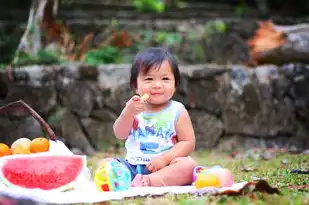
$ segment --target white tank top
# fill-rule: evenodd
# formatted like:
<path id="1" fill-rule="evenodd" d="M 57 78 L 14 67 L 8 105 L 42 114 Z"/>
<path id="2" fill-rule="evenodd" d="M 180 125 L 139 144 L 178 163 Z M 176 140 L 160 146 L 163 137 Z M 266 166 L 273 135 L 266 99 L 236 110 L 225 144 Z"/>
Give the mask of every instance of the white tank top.
<path id="1" fill-rule="evenodd" d="M 125 145 L 127 151 L 126 158 L 130 164 L 136 165 L 141 164 L 147 164 L 153 157 L 163 153 L 166 151 L 171 149 L 177 142 L 177 134 L 175 128 L 178 119 L 182 109 L 184 105 L 176 101 L 170 100 L 167 106 L 162 110 L 158 112 L 154 113 L 148 113 L 144 112 L 137 115 L 134 119 L 133 126 L 127 139 Z"/>

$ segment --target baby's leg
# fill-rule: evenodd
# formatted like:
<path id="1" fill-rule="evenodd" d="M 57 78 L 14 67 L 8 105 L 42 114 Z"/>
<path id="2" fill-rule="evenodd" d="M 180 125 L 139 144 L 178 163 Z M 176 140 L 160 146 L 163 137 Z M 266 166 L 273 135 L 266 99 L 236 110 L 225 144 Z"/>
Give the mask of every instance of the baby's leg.
<path id="1" fill-rule="evenodd" d="M 198 165 L 197 164 L 192 158 L 186 157 L 181 157 L 173 160 L 170 164 L 170 165 L 156 172 L 152 173 L 148 175 L 137 175 L 133 181 L 131 186 L 178 186 L 190 184 L 192 183 L 192 176 L 194 167 Z"/>
<path id="2" fill-rule="evenodd" d="M 192 183 L 192 178 L 194 167 L 198 165 L 197 164 L 192 158 L 188 157 L 179 157 L 181 158 L 176 158 L 171 162 L 169 166 L 165 167 L 162 169 L 149 175 L 150 181 L 151 186 L 178 186 L 190 184 Z"/>
<path id="3" fill-rule="evenodd" d="M 150 180 L 149 175 L 147 175 L 137 174 L 133 180 L 131 184 L 131 187 L 139 187 L 150 186 L 151 184 L 150 185 Z"/>

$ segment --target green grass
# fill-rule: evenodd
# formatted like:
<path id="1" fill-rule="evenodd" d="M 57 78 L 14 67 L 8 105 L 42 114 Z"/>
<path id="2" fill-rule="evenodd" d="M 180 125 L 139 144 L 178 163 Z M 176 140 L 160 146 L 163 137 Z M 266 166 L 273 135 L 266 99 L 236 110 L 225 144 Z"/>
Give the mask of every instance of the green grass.
<path id="1" fill-rule="evenodd" d="M 201 152 L 197 152 L 192 156 L 198 161 L 199 165 L 207 166 L 220 165 L 227 168 L 233 172 L 236 182 L 240 182 L 252 180 L 256 178 L 261 178 L 266 179 L 271 186 L 278 188 L 281 194 L 269 194 L 257 192 L 242 196 L 210 196 L 206 195 L 202 196 L 188 195 L 189 194 L 176 195 L 170 194 L 160 197 L 149 197 L 129 199 L 118 201 L 110 201 L 103 204 L 112 205 L 128 204 L 135 205 L 149 205 L 153 204 L 160 205 L 166 204 L 170 205 L 174 204 L 187 205 L 193 204 L 196 205 L 209 204 L 213 205 L 217 204 L 246 205 L 262 205 L 266 204 L 281 205 L 287 204 L 292 205 L 302 205 L 309 204 L 309 175 L 301 174 L 295 174 L 291 173 L 291 169 L 309 169 L 309 155 L 295 155 L 284 153 L 278 153 L 269 159 L 264 159 L 262 154 L 263 152 L 258 153 L 248 152 L 233 158 L 224 153 L 212 152 L 213 153 Z M 104 156 L 102 153 L 97 156 L 89 158 L 89 165 L 94 166 L 100 158 Z M 298 188 L 302 186 L 307 184 L 306 188 Z"/>

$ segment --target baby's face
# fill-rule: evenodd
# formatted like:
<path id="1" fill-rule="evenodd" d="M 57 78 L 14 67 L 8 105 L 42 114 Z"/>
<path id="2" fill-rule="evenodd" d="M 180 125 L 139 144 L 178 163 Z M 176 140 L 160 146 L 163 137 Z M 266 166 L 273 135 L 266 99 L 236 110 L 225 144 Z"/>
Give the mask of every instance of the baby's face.
<path id="1" fill-rule="evenodd" d="M 165 104 L 171 99 L 175 92 L 175 80 L 174 75 L 172 71 L 172 69 L 168 61 L 164 61 L 161 66 L 160 68 L 154 68 L 150 69 L 148 73 L 146 73 L 140 72 L 137 78 L 137 93 L 141 96 L 142 96 L 147 93 L 150 97 L 147 101 L 148 103 L 156 105 Z"/>

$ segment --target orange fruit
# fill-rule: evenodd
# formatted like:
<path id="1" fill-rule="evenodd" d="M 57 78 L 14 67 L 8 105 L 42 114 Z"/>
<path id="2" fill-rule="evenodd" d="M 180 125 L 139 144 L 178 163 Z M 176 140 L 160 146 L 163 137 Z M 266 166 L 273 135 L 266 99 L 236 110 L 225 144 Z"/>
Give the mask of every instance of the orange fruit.
<path id="1" fill-rule="evenodd" d="M 12 152 L 8 145 L 4 144 L 5 143 L 0 143 L 0 157 L 7 156 L 7 155 L 11 155 L 12 153 Z"/>
<path id="2" fill-rule="evenodd" d="M 17 140 L 11 145 L 12 154 L 30 154 L 31 152 L 30 153 L 30 148 L 31 140 L 27 138 L 21 138 Z"/>
<path id="3" fill-rule="evenodd" d="M 31 153 L 36 153 L 49 151 L 50 144 L 48 139 L 47 139 L 43 137 L 38 137 L 40 138 L 36 138 L 31 141 L 30 148 Z"/>

